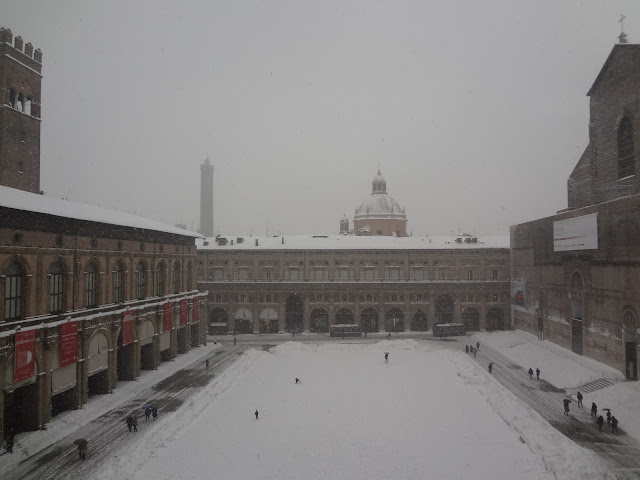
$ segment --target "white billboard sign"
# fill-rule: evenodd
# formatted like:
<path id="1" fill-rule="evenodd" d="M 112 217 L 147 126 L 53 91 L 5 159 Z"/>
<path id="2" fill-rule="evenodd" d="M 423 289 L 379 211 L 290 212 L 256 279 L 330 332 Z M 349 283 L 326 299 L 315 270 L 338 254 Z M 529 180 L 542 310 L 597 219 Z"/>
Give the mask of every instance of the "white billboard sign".
<path id="1" fill-rule="evenodd" d="M 571 218 L 566 220 L 558 221 L 553 223 L 554 237 L 554 251 L 567 251 L 597 249 L 598 247 L 597 213 Z"/>

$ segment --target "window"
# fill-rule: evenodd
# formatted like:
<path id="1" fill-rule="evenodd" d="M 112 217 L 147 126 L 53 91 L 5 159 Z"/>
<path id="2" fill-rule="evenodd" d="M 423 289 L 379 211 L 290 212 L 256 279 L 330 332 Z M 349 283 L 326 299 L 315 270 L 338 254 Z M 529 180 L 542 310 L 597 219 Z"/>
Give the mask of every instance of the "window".
<path id="1" fill-rule="evenodd" d="M 179 262 L 175 262 L 173 266 L 173 272 L 172 276 L 173 284 L 173 293 L 179 293 L 180 285 L 180 266 Z"/>
<path id="2" fill-rule="evenodd" d="M 63 269 L 60 262 L 55 262 L 50 269 L 50 313 L 54 314 L 63 312 Z"/>
<path id="3" fill-rule="evenodd" d="M 497 269 L 493 269 L 492 272 L 492 280 L 498 280 L 499 278 L 498 271 Z"/>
<path id="4" fill-rule="evenodd" d="M 467 280 L 473 280 L 473 270 L 469 270 L 471 269 L 467 270 Z"/>
<path id="5" fill-rule="evenodd" d="M 447 271 L 443 269 L 439 271 L 440 275 L 440 279 L 443 280 L 447 280 Z"/>
<path id="6" fill-rule="evenodd" d="M 123 287 L 122 266 L 120 262 L 116 262 L 112 273 L 113 293 L 113 303 L 121 303 L 123 300 Z"/>
<path id="7" fill-rule="evenodd" d="M 145 267 L 143 262 L 139 262 L 136 269 L 136 299 L 145 299 Z"/>
<path id="8" fill-rule="evenodd" d="M 21 318 L 22 292 L 22 271 L 19 265 L 15 262 L 10 264 L 5 272 L 5 307 L 4 320 L 7 321 L 19 319 Z"/>
<path id="9" fill-rule="evenodd" d="M 396 294 L 392 294 L 391 297 L 391 302 L 397 302 L 398 300 L 398 298 Z"/>
<path id="10" fill-rule="evenodd" d="M 634 175 L 635 171 L 634 145 L 633 140 L 633 127 L 628 117 L 624 117 L 620 123 L 618 130 L 618 157 L 619 179 Z"/>
<path id="11" fill-rule="evenodd" d="M 155 296 L 163 296 L 165 293 L 165 275 L 166 271 L 164 262 L 159 262 L 156 268 L 155 289 Z"/>
<path id="12" fill-rule="evenodd" d="M 467 294 L 467 302 L 473 302 L 474 300 L 474 295 L 470 293 L 471 294 Z"/>
<path id="13" fill-rule="evenodd" d="M 85 306 L 88 308 L 97 306 L 97 297 L 96 274 L 96 268 L 95 263 L 91 262 L 87 264 L 85 272 Z"/>

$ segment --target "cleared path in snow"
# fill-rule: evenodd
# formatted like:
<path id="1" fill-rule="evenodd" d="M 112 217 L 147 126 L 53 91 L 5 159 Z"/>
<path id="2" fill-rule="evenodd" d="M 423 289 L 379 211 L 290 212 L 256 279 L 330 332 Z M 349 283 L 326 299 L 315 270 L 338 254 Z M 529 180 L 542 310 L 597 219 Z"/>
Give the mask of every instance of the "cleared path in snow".
<path id="1" fill-rule="evenodd" d="M 568 398 L 565 391 L 556 388 L 544 380 L 530 379 L 527 371 L 499 352 L 482 344 L 475 360 L 486 369 L 491 361 L 494 365 L 492 376 L 506 388 L 536 411 L 559 431 L 578 444 L 595 452 L 611 465 L 611 471 L 622 479 L 640 479 L 640 444 L 633 438 L 625 434 L 624 429 L 618 427 L 619 435 L 610 434 L 610 426 L 605 423 L 601 433 L 590 413 L 591 403 L 585 400 L 585 408 L 579 409 L 575 400 L 571 404 L 569 417 L 564 415 L 563 399 Z"/>

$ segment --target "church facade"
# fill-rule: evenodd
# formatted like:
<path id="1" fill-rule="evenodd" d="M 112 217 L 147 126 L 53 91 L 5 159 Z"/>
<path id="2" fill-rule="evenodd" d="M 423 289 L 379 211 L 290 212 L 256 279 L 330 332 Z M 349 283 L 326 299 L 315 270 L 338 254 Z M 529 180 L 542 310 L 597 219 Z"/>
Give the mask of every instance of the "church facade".
<path id="1" fill-rule="evenodd" d="M 513 314 L 514 327 L 530 331 L 543 338 L 619 369 L 629 379 L 638 380 L 638 335 L 640 304 L 640 99 L 637 92 L 640 81 L 640 44 L 621 43 L 614 46 L 588 93 L 590 104 L 589 143 L 568 179 L 568 208 L 553 216 L 514 226 L 511 230 L 512 292 L 520 292 L 520 299 L 514 299 Z"/>

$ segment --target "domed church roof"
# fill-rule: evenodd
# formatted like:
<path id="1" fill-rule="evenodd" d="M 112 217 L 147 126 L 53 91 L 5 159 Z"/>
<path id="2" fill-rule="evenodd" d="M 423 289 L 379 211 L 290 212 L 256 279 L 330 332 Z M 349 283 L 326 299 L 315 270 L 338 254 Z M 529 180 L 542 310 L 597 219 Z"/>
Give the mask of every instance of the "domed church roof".
<path id="1" fill-rule="evenodd" d="M 374 178 L 372 184 L 372 194 L 358 206 L 355 211 L 355 216 L 359 217 L 372 215 L 377 216 L 400 216 L 404 217 L 405 213 L 405 209 L 399 205 L 397 201 L 387 194 L 386 187 L 386 181 L 379 170 Z"/>

